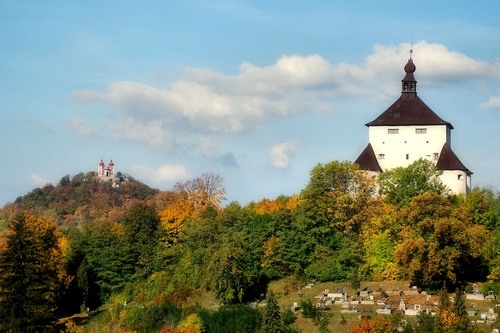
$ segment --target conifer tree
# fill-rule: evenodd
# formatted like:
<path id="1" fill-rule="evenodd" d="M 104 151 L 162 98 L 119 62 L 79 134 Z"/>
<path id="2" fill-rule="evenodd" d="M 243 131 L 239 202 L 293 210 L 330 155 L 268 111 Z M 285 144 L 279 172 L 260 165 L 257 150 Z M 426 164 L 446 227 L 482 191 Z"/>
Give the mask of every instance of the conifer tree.
<path id="1" fill-rule="evenodd" d="M 59 240 L 61 236 L 54 223 L 42 218 L 25 214 L 18 214 L 12 220 L 8 231 L 5 249 L 0 255 L 0 331 L 15 332 L 26 332 L 43 331 L 54 317 L 58 293 L 65 279 L 62 256 L 59 246 Z"/>
<path id="2" fill-rule="evenodd" d="M 283 330 L 283 325 L 282 325 L 280 309 L 277 303 L 275 296 L 273 292 L 269 292 L 266 299 L 267 304 L 266 305 L 263 317 L 263 321 L 262 325 L 261 332 L 270 333 L 281 333 Z"/>

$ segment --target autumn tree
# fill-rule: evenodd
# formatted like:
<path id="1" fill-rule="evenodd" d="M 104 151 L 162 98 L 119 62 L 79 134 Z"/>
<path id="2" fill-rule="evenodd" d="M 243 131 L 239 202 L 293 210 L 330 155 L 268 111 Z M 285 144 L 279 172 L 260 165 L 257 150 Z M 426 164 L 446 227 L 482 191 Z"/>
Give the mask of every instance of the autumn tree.
<path id="1" fill-rule="evenodd" d="M 470 332 L 467 330 L 468 322 L 467 314 L 465 311 L 463 294 L 461 295 L 456 295 L 455 302 L 453 303 L 451 302 L 450 297 L 448 293 L 445 289 L 442 289 L 439 294 L 438 311 L 438 318 L 439 320 L 435 329 L 438 328 L 443 332 L 449 333 L 456 332 Z"/>
<path id="2" fill-rule="evenodd" d="M 412 281 L 419 286 L 436 290 L 444 287 L 450 288 L 468 279 L 483 279 L 486 273 L 482 249 L 490 241 L 486 230 L 483 226 L 472 224 L 461 209 L 452 205 L 447 199 L 434 193 L 426 193 L 426 194 L 413 198 L 412 202 L 402 210 L 401 215 L 404 225 L 400 233 L 401 242 L 396 246 L 394 255 L 396 260 Z"/>
<path id="3" fill-rule="evenodd" d="M 0 325 L 1 331 L 20 332 L 42 331 L 53 320 L 56 309 L 58 296 L 69 281 L 64 272 L 63 257 L 60 247 L 62 236 L 53 222 L 43 218 L 25 214 L 18 214 L 11 221 L 7 235 L 6 247 L 0 254 Z"/>
<path id="4" fill-rule="evenodd" d="M 439 177 L 443 172 L 438 170 L 431 161 L 424 159 L 420 159 L 405 167 L 399 167 L 383 172 L 378 179 L 381 193 L 386 196 L 387 201 L 399 207 L 401 207 L 410 202 L 412 198 L 427 192 L 433 192 L 439 194 L 446 194 L 447 188 L 442 182 Z"/>
<path id="5" fill-rule="evenodd" d="M 198 177 L 183 182 L 179 182 L 174 185 L 175 198 L 172 203 L 159 213 L 162 224 L 169 234 L 172 242 L 175 242 L 179 235 L 183 231 L 185 221 L 190 218 L 199 217 L 206 209 L 213 208 L 218 211 L 222 208 L 222 203 L 225 199 L 226 190 L 223 186 L 223 179 L 220 175 L 213 173 L 205 173 Z"/>

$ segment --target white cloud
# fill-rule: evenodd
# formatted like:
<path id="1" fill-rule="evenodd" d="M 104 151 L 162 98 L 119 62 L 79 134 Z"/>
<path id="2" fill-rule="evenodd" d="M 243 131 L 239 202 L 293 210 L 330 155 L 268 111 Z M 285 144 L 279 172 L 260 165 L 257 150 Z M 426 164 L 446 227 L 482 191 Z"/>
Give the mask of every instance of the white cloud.
<path id="1" fill-rule="evenodd" d="M 35 173 L 30 174 L 30 178 L 34 186 L 38 187 L 42 187 L 50 183 L 51 182 L 45 179 L 41 176 Z"/>
<path id="2" fill-rule="evenodd" d="M 176 146 L 174 137 L 171 131 L 163 126 L 163 122 L 161 119 L 149 120 L 136 119 L 131 117 L 121 118 L 121 117 L 111 121 L 108 120 L 103 123 L 110 129 L 110 137 L 115 140 L 122 141 L 138 142 L 163 150 L 170 150 Z"/>
<path id="3" fill-rule="evenodd" d="M 500 61 L 493 63 L 473 59 L 464 54 L 449 50 L 443 45 L 421 41 L 412 46 L 406 42 L 396 46 L 375 45 L 372 54 L 368 56 L 363 64 L 331 63 L 319 55 L 302 56 L 294 55 L 280 57 L 273 65 L 261 67 L 248 63 L 241 64 L 238 75 L 228 75 L 204 68 L 189 68 L 182 79 L 172 83 L 165 89 L 138 82 L 119 81 L 111 83 L 106 91 L 84 90 L 73 93 L 73 97 L 83 101 L 98 101 L 114 106 L 118 111 L 115 119 L 105 121 L 110 136 L 118 140 L 134 141 L 165 150 L 200 150 L 197 141 L 208 135 L 231 134 L 256 130 L 264 126 L 273 118 L 288 117 L 305 112 L 323 112 L 336 109 L 335 102 L 339 98 L 392 99 L 400 93 L 400 80 L 404 75 L 403 68 L 409 56 L 410 47 L 414 50 L 413 56 L 417 67 L 416 78 L 430 84 L 450 84 L 471 78 L 488 80 L 500 77 Z M 85 129 L 84 134 L 91 130 Z"/>
<path id="4" fill-rule="evenodd" d="M 493 96 L 495 97 L 490 97 L 490 99 L 486 102 L 480 104 L 479 107 L 482 108 L 500 108 L 500 96 Z"/>
<path id="5" fill-rule="evenodd" d="M 185 166 L 180 164 L 176 165 L 163 165 L 155 169 L 149 168 L 144 166 L 136 165 L 132 165 L 132 170 L 137 178 L 153 184 L 156 186 L 159 186 L 164 189 L 169 188 L 176 182 L 189 178 L 191 175 Z"/>
<path id="6" fill-rule="evenodd" d="M 281 169 L 288 168 L 290 164 L 296 148 L 296 143 L 292 141 L 288 141 L 272 147 L 269 153 L 272 159 L 272 165 L 276 168 Z"/>
<path id="7" fill-rule="evenodd" d="M 82 119 L 80 118 L 74 117 L 66 120 L 66 125 L 72 130 L 76 132 L 79 136 L 84 137 L 89 137 L 93 135 L 98 135 L 97 131 L 94 129 L 89 125 Z"/>

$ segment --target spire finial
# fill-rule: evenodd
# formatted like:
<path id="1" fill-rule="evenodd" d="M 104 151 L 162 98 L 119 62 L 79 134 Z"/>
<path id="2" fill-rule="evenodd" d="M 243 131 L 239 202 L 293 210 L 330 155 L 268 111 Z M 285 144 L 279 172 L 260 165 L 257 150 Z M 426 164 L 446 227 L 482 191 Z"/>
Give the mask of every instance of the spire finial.
<path id="1" fill-rule="evenodd" d="M 412 54 L 413 52 L 412 45 L 409 51 L 410 57 L 410 59 L 412 59 Z"/>

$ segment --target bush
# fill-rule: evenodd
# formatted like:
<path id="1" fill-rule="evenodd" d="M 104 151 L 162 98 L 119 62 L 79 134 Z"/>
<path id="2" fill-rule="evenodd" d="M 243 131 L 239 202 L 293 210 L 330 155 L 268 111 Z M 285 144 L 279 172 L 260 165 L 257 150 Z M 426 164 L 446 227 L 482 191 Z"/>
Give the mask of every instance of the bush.
<path id="1" fill-rule="evenodd" d="M 122 324 L 123 327 L 132 330 L 139 332 L 137 333 L 159 331 L 162 327 L 167 326 L 175 327 L 179 322 L 181 314 L 181 309 L 174 304 L 169 302 L 167 302 L 160 305 L 156 305 L 137 307 L 129 307 Z"/>
<path id="2" fill-rule="evenodd" d="M 252 333 L 256 332 L 260 329 L 262 321 L 262 316 L 259 311 L 248 306 L 240 304 L 234 305 L 225 305 L 217 310 L 200 309 L 198 313 L 202 320 L 205 332 L 216 333 Z"/>
<path id="3" fill-rule="evenodd" d="M 305 299 L 307 300 L 300 301 L 300 307 L 302 310 L 302 314 L 304 318 L 316 318 L 319 312 L 315 307 L 312 300 L 310 299 Z"/>
<path id="4" fill-rule="evenodd" d="M 283 324 L 286 326 L 290 325 L 294 323 L 296 319 L 295 313 L 290 308 L 286 308 L 282 313 L 281 316 Z"/>

